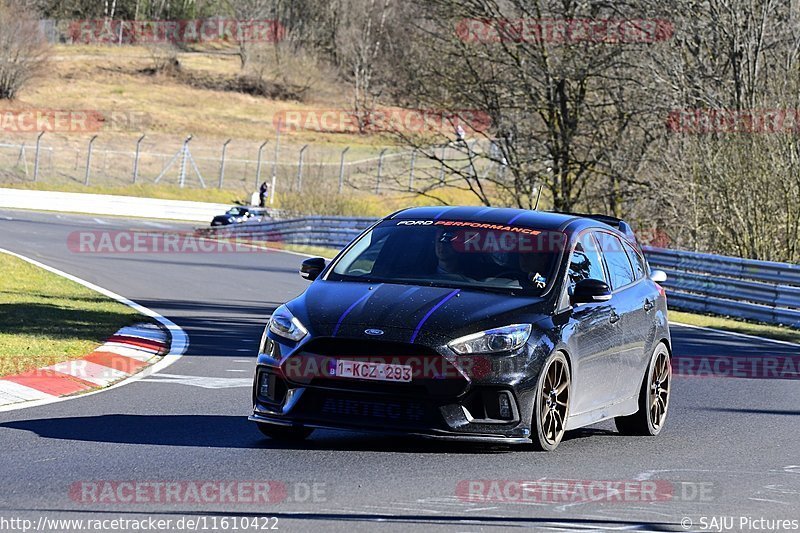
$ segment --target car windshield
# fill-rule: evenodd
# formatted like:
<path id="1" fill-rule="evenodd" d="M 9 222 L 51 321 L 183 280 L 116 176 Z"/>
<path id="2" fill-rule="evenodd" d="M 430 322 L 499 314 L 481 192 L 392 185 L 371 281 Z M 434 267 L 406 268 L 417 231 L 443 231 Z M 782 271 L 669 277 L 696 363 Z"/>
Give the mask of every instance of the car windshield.
<path id="1" fill-rule="evenodd" d="M 402 283 L 490 290 L 539 295 L 550 288 L 561 253 L 565 237 L 563 233 L 511 226 L 469 222 L 421 220 L 390 220 L 381 223 L 363 236 L 337 261 L 327 279 L 333 280 Z"/>
<path id="2" fill-rule="evenodd" d="M 248 210 L 241 208 L 237 207 L 233 207 L 227 211 L 227 214 L 234 216 L 242 216 L 246 214 Z"/>

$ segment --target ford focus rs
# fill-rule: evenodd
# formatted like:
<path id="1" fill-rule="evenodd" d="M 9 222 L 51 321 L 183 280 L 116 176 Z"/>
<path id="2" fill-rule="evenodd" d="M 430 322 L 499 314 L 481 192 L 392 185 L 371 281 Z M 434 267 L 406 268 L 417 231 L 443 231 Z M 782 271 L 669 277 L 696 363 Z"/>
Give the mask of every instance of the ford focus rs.
<path id="1" fill-rule="evenodd" d="M 491 442 L 528 443 L 541 450 L 554 450 L 569 430 L 612 418 L 622 434 L 657 435 L 662 431 L 668 414 L 671 379 L 671 350 L 665 293 L 657 282 L 665 280 L 664 272 L 651 271 L 628 224 L 610 217 L 479 207 L 425 207 L 402 210 L 372 225 L 328 263 L 317 257 L 303 262 L 299 273 L 312 282 L 304 293 L 274 311 L 262 335 L 253 387 L 253 419 L 264 434 L 275 439 L 304 439 L 316 428 L 367 430 Z"/>

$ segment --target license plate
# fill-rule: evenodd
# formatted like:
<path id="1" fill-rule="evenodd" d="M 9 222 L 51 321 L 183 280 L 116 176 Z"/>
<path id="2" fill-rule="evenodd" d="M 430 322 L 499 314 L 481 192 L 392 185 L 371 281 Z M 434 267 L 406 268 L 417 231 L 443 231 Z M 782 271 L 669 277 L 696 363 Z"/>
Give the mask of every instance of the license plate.
<path id="1" fill-rule="evenodd" d="M 408 365 L 342 360 L 337 360 L 335 364 L 335 376 L 343 378 L 383 381 L 402 382 L 410 382 L 412 379 L 412 367 Z"/>

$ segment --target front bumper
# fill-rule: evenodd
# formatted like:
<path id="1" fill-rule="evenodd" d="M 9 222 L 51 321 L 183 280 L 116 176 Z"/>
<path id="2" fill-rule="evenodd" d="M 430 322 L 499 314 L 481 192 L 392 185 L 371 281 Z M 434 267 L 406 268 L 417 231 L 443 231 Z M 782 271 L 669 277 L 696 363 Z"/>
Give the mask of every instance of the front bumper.
<path id="1" fill-rule="evenodd" d="M 529 436 L 512 437 L 503 435 L 490 434 L 462 433 L 449 432 L 432 429 L 425 431 L 396 431 L 384 428 L 354 426 L 350 427 L 342 424 L 326 424 L 309 422 L 300 424 L 291 420 L 273 418 L 260 414 L 255 413 L 247 419 L 256 423 L 287 427 L 291 427 L 300 425 L 307 428 L 337 430 L 347 430 L 411 436 L 435 440 L 504 444 L 527 444 L 531 442 Z"/>
<path id="2" fill-rule="evenodd" d="M 474 356 L 468 365 L 441 350 L 429 348 L 423 355 L 400 360 L 415 365 L 415 376 L 411 383 L 394 383 L 334 378 L 325 373 L 336 357 L 352 359 L 353 347 L 344 353 L 336 353 L 336 345 L 328 344 L 324 357 L 319 350 L 294 350 L 281 357 L 282 346 L 270 341 L 270 352 L 260 355 L 253 386 L 253 414 L 249 419 L 258 423 L 287 426 L 385 432 L 443 439 L 455 439 L 485 442 L 522 443 L 530 441 L 531 423 L 535 388 L 541 366 L 548 354 L 545 347 L 526 345 L 515 353 L 501 356 L 487 356 L 476 364 Z M 405 347 L 393 345 L 392 353 L 401 353 Z M 364 352 L 377 353 L 381 347 L 374 346 Z M 419 353 L 421 346 L 412 346 L 413 350 Z"/>

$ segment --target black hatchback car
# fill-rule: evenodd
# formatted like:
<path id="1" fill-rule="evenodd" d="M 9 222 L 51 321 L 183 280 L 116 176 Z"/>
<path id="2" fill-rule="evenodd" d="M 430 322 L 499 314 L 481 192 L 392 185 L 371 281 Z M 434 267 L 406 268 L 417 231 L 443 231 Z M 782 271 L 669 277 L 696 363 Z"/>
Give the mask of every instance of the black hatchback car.
<path id="1" fill-rule="evenodd" d="M 610 217 L 479 207 L 421 207 L 400 211 L 372 225 L 328 263 L 318 257 L 302 263 L 300 274 L 313 282 L 302 295 L 276 309 L 262 335 L 253 387 L 253 420 L 267 437 L 286 440 L 306 438 L 315 428 L 368 430 L 492 442 L 531 443 L 538 449 L 554 450 L 566 431 L 613 418 L 621 434 L 659 435 L 667 417 L 671 385 L 670 340 L 665 292 L 656 282 L 666 279 L 662 271 L 651 272 L 628 224 Z"/>

